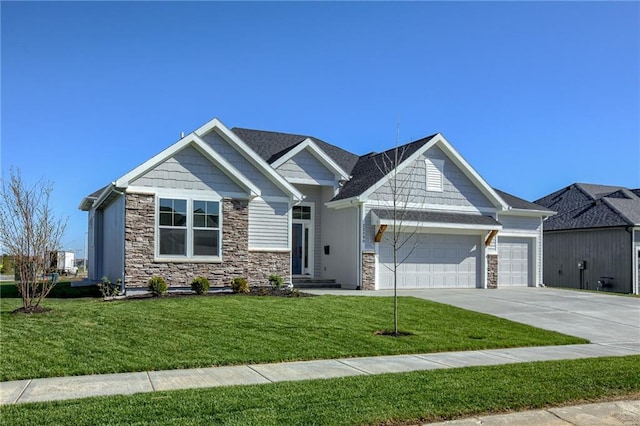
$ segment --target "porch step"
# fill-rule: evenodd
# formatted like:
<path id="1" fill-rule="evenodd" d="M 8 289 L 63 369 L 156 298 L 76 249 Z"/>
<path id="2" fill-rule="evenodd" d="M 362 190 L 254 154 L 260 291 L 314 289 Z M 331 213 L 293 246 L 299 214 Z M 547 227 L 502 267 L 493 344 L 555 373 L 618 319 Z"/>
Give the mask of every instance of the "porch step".
<path id="1" fill-rule="evenodd" d="M 300 278 L 294 278 L 292 281 L 294 288 L 304 289 L 325 288 L 341 288 L 341 286 L 338 282 L 337 284 L 335 279 L 322 279 Z"/>

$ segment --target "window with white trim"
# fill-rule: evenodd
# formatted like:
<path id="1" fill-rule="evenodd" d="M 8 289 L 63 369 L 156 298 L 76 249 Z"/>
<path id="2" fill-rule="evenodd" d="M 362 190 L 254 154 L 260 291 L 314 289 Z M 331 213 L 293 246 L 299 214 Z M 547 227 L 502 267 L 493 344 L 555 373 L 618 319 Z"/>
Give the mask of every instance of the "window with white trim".
<path id="1" fill-rule="evenodd" d="M 442 192 L 443 190 L 443 178 L 444 160 L 440 159 L 430 159 L 425 159 L 426 171 L 426 187 L 427 191 Z"/>
<path id="2" fill-rule="evenodd" d="M 192 259 L 216 259 L 220 257 L 221 245 L 221 238 L 220 229 L 221 218 L 220 201 L 189 199 L 159 198 L 158 205 L 158 242 L 156 251 L 157 257 Z"/>

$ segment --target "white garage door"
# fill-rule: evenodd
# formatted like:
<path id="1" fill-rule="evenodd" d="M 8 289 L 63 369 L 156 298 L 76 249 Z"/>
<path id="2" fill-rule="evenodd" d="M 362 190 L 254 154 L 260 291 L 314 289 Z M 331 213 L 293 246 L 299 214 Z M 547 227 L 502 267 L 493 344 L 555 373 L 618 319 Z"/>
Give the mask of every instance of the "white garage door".
<path id="1" fill-rule="evenodd" d="M 509 237 L 498 237 L 498 287 L 503 286 L 526 286 L 531 285 L 531 280 L 532 276 L 531 269 L 532 264 L 531 259 L 533 240 L 532 238 Z"/>
<path id="2" fill-rule="evenodd" d="M 416 234 L 414 234 L 415 244 L 411 240 L 399 250 L 398 259 L 402 259 L 409 256 L 398 268 L 398 289 L 433 288 L 477 288 L 479 273 L 479 249 L 480 237 L 475 235 Z M 379 289 L 393 289 L 393 252 L 392 245 L 383 238 L 379 246 Z"/>

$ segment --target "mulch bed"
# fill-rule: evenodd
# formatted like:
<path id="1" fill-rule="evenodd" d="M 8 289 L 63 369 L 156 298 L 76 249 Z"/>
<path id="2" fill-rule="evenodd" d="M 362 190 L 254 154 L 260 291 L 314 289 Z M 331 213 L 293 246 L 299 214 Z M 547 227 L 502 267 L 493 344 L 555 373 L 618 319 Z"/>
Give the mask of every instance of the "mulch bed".
<path id="1" fill-rule="evenodd" d="M 230 291 L 216 291 L 211 293 L 207 293 L 202 295 L 198 295 L 191 291 L 171 291 L 161 296 L 155 296 L 150 293 L 132 295 L 121 298 L 118 300 L 127 300 L 148 299 L 157 297 L 168 298 L 199 297 L 216 297 L 235 296 L 258 297 L 270 296 L 273 297 L 298 298 L 303 297 L 313 297 L 317 295 L 303 292 L 297 289 L 278 289 L 270 287 L 251 287 L 248 293 L 234 293 Z"/>

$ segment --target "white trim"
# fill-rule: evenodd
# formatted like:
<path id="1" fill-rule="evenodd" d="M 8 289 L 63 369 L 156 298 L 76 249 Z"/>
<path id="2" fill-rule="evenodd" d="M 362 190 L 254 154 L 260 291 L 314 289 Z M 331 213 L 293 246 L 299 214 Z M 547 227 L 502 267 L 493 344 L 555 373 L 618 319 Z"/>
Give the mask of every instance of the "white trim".
<path id="1" fill-rule="evenodd" d="M 316 223 L 315 208 L 315 202 L 301 202 L 295 206 L 306 207 L 310 207 L 310 215 L 311 219 L 297 219 L 293 218 L 292 207 L 291 210 L 291 220 L 290 235 L 291 245 L 293 240 L 292 236 L 294 224 L 301 224 L 303 232 L 303 239 L 305 227 L 309 230 L 309 238 L 306 242 L 307 250 L 306 254 L 308 259 L 308 268 L 305 268 L 310 272 L 306 275 L 304 265 L 301 266 L 301 274 L 296 274 L 295 277 L 307 277 L 314 278 L 316 274 L 315 267 L 315 227 Z M 290 249 L 291 255 L 291 261 L 293 261 L 294 253 L 292 245 Z M 304 252 L 303 254 L 302 261 L 304 262 Z M 293 275 L 293 268 L 291 268 L 292 277 Z"/>
<path id="2" fill-rule="evenodd" d="M 394 173 L 398 173 L 415 161 L 428 150 L 437 144 L 443 151 L 454 163 L 499 210 L 508 210 L 509 206 L 496 192 L 464 159 L 443 136 L 442 134 L 438 133 L 432 139 L 406 159 L 403 160 L 401 164 L 357 197 L 358 200 L 367 200 L 371 194 L 379 189 L 383 186 L 390 180 Z"/>
<path id="3" fill-rule="evenodd" d="M 295 184 L 313 185 L 318 186 L 331 186 L 331 187 L 335 186 L 335 181 L 323 180 L 318 180 L 303 178 L 287 178 L 288 182 Z"/>
<path id="4" fill-rule="evenodd" d="M 290 203 L 291 201 L 291 199 L 287 197 L 269 196 L 261 196 L 260 199 L 264 200 L 262 201 L 277 202 Z"/>
<path id="5" fill-rule="evenodd" d="M 285 248 L 265 248 L 259 247 L 261 248 L 248 248 L 249 253 L 250 252 L 273 252 L 284 253 L 291 252 L 291 249 Z"/>
<path id="6" fill-rule="evenodd" d="M 275 184 L 282 190 L 296 200 L 301 200 L 304 198 L 301 192 L 296 189 L 293 185 L 288 182 L 280 175 L 250 147 L 216 118 L 214 118 L 193 132 L 199 137 L 203 137 L 210 132 L 214 131 L 239 151 L 242 156 L 253 164 Z"/>
<path id="7" fill-rule="evenodd" d="M 638 233 L 640 236 L 640 227 L 633 227 L 631 234 L 631 240 L 632 238 L 631 246 L 632 250 L 631 250 L 633 258 L 632 261 L 633 268 L 632 273 L 632 285 L 631 292 L 636 295 L 640 295 L 640 275 L 639 271 L 640 265 L 640 241 L 637 243 L 635 237 Z"/>
<path id="8" fill-rule="evenodd" d="M 199 263 L 220 263 L 223 259 L 223 230 L 224 210 L 223 206 L 224 200 L 211 195 L 207 196 L 202 193 L 195 195 L 180 195 L 168 193 L 163 194 L 159 193 L 155 194 L 154 239 L 154 262 Z M 160 198 L 186 201 L 186 224 L 185 228 L 186 236 L 185 247 L 186 251 L 186 255 L 166 255 L 160 254 Z M 193 254 L 194 229 L 193 220 L 193 201 L 202 201 L 217 202 L 219 207 L 218 240 L 218 256 L 198 256 Z"/>
<path id="9" fill-rule="evenodd" d="M 442 212 L 461 213 L 482 213 L 495 214 L 499 212 L 494 208 L 479 208 L 472 206 L 466 206 L 444 205 L 438 204 L 412 203 L 411 202 L 401 204 L 404 210 L 430 210 Z M 373 208 L 382 207 L 393 207 L 393 201 L 375 200 L 371 200 L 366 203 L 367 207 Z"/>
<path id="10" fill-rule="evenodd" d="M 543 210 L 539 210 L 521 209 L 512 208 L 505 211 L 501 211 L 499 215 L 516 216 L 529 216 L 536 217 L 540 216 L 547 217 L 553 216 L 557 214 L 557 212 Z"/>
<path id="11" fill-rule="evenodd" d="M 247 190 L 250 196 L 260 196 L 260 190 L 245 176 L 229 163 L 218 153 L 205 142 L 200 137 L 194 133 L 190 133 L 169 147 L 127 173 L 114 182 L 115 187 L 124 188 L 130 187 L 131 183 L 178 153 L 188 147 L 192 147 L 205 157 L 215 166 L 241 187 Z"/>

